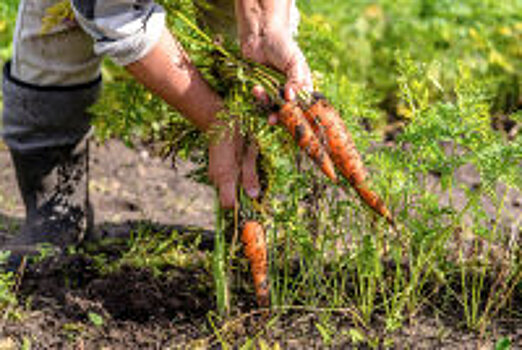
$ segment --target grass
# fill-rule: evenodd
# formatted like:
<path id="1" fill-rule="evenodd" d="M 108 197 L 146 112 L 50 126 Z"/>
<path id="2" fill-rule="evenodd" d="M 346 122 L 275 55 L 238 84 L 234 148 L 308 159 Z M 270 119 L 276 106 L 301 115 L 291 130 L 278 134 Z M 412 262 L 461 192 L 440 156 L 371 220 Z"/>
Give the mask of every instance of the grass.
<path id="1" fill-rule="evenodd" d="M 426 313 L 440 317 L 463 317 L 463 327 L 487 340 L 491 324 L 503 314 L 520 323 L 522 316 L 515 304 L 522 295 L 520 239 L 520 217 L 507 200 L 513 190 L 520 198 L 522 189 L 522 137 L 490 128 L 494 118 L 521 125 L 521 71 L 522 3 L 518 1 L 356 1 L 333 0 L 326 2 L 301 1 L 302 21 L 299 40 L 313 70 L 316 85 L 341 112 L 371 173 L 372 186 L 381 194 L 398 219 L 398 231 L 393 231 L 366 209 L 352 191 L 342 191 L 320 177 L 307 160 L 303 159 L 281 131 L 263 125 L 259 137 L 264 154 L 270 191 L 267 200 L 270 215 L 257 213 L 264 220 L 270 245 L 270 273 L 274 322 L 297 309 L 319 316 L 315 326 L 324 344 L 336 345 L 347 339 L 354 345 L 393 346 L 393 336 Z M 104 67 L 107 82 L 104 96 L 95 110 L 101 118 L 96 121 L 100 137 L 119 137 L 130 143 L 137 138 L 167 145 L 165 154 L 197 158 L 204 169 L 205 159 L 199 156 L 206 141 L 178 115 L 134 83 L 118 68 L 108 63 Z M 132 253 L 122 259 L 140 266 L 150 264 L 181 264 L 193 251 L 168 239 L 158 242 L 137 234 L 130 243 Z M 236 247 L 230 252 L 219 228 L 213 266 L 220 313 L 225 316 L 235 298 L 229 292 L 232 265 L 240 263 Z M 213 85 L 218 83 L 209 74 L 206 49 L 189 40 L 192 30 L 171 15 L 171 23 Z M 0 4 L 0 56 L 4 61 L 12 51 L 6 38 L 12 31 L 15 1 Z M 456 173 L 463 165 L 472 165 L 481 181 L 475 186 L 457 181 Z M 234 318 L 215 317 L 215 336 L 224 348 L 234 344 L 221 334 Z M 232 110 L 244 115 L 251 111 L 237 95 L 226 100 Z M 334 314 L 342 314 L 351 326 L 344 333 L 335 331 Z M 390 123 L 400 126 L 392 143 L 382 143 Z M 251 348 L 269 332 L 265 330 L 245 341 L 242 348 Z M 503 338 L 497 341 L 497 348 L 504 348 L 510 341 Z M 277 342 L 265 346 L 277 348 Z"/>

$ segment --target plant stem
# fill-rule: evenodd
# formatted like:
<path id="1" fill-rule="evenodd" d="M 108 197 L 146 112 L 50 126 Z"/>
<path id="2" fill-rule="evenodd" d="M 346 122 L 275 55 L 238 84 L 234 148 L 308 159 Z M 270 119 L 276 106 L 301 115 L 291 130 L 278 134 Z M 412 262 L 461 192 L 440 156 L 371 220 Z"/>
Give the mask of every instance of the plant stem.
<path id="1" fill-rule="evenodd" d="M 213 272 L 216 291 L 216 298 L 218 313 L 222 316 L 227 316 L 230 311 L 230 300 L 227 276 L 226 262 L 225 251 L 226 253 L 225 230 L 225 218 L 224 211 L 221 207 L 216 196 L 215 203 L 216 221 L 215 244 L 212 261 L 213 263 Z"/>

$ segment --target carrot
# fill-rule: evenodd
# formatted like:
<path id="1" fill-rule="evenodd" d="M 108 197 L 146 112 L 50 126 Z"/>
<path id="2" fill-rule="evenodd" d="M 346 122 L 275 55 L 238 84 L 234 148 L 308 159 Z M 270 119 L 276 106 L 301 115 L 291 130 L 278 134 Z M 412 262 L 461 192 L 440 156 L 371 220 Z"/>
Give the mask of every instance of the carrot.
<path id="1" fill-rule="evenodd" d="M 283 105 L 280 110 L 278 116 L 279 120 L 291 134 L 300 148 L 304 150 L 307 154 L 316 164 L 326 176 L 334 182 L 337 182 L 337 178 L 332 160 L 325 150 L 309 123 L 304 116 L 300 107 L 294 103 L 288 102 Z"/>
<path id="2" fill-rule="evenodd" d="M 264 229 L 260 223 L 256 221 L 247 221 L 243 227 L 241 239 L 244 245 L 244 252 L 250 263 L 256 294 L 257 302 L 260 307 L 268 307 L 269 305 L 268 263 L 266 241 Z"/>
<path id="3" fill-rule="evenodd" d="M 391 214 L 381 199 L 377 194 L 367 187 L 365 182 L 367 173 L 359 153 L 351 136 L 339 114 L 335 109 L 324 97 L 317 94 L 314 97 L 314 102 L 304 113 L 306 119 L 311 124 L 314 131 L 320 137 L 325 139 L 326 150 L 337 167 L 342 174 L 349 182 L 366 204 L 393 225 L 393 219 Z"/>

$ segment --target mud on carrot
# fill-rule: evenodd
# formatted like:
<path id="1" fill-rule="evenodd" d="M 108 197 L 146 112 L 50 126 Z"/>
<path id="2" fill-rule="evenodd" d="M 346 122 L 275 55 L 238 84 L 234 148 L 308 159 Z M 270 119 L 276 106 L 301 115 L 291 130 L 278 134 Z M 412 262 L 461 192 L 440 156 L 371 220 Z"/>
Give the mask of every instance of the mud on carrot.
<path id="1" fill-rule="evenodd" d="M 335 168 L 332 160 L 323 147 L 319 139 L 315 134 L 311 126 L 304 116 L 300 107 L 296 104 L 291 102 L 286 102 L 281 108 L 278 115 L 279 120 L 291 134 L 300 148 L 304 150 L 307 154 L 328 178 L 332 180 L 334 183 L 337 182 L 337 177 L 335 173 Z"/>

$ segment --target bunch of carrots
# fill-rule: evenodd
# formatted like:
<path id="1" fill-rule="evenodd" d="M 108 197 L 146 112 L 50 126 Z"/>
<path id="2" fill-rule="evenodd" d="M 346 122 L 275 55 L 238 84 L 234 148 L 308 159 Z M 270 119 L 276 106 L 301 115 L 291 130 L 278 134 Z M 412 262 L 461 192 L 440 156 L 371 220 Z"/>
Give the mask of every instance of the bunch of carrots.
<path id="1" fill-rule="evenodd" d="M 281 107 L 278 114 L 279 121 L 293 137 L 296 143 L 333 183 L 338 183 L 335 167 L 355 190 L 362 200 L 372 209 L 394 226 L 393 217 L 379 196 L 367 186 L 366 181 L 367 172 L 351 136 L 339 114 L 335 109 L 322 95 L 315 93 L 311 99 L 312 103 L 304 109 L 296 102 L 285 102 Z M 269 302 L 267 249 L 265 235 L 262 225 L 256 221 L 247 221 L 243 227 L 242 238 L 245 254 L 250 262 L 256 294 L 259 306 L 267 307 Z"/>
<path id="2" fill-rule="evenodd" d="M 214 41 L 183 14 L 178 12 L 179 17 L 196 32 L 198 36 L 213 47 L 213 58 L 218 60 L 220 79 L 237 79 L 237 71 L 241 71 L 242 80 L 253 86 L 260 85 L 264 88 L 272 102 L 278 110 L 278 120 L 291 135 L 296 143 L 329 179 L 335 184 L 339 183 L 336 173 L 336 168 L 366 204 L 394 227 L 393 217 L 378 194 L 369 188 L 366 181 L 367 172 L 351 135 L 339 114 L 321 93 L 299 92 L 296 101 L 285 101 L 279 94 L 286 79 L 282 74 L 263 65 L 242 58 L 238 50 L 233 51 L 225 48 L 220 41 Z M 241 236 L 246 256 L 250 262 L 258 303 L 262 307 L 268 306 L 269 302 L 267 250 L 265 233 L 261 224 L 254 220 L 246 220 Z"/>
<path id="3" fill-rule="evenodd" d="M 379 196 L 366 185 L 367 172 L 352 137 L 339 114 L 331 104 L 319 93 L 315 93 L 304 101 L 304 109 L 296 102 L 285 102 L 281 108 L 278 116 L 281 123 L 292 135 L 299 146 L 332 182 L 337 183 L 338 181 L 335 171 L 335 166 L 350 184 L 365 203 L 372 209 L 394 226 L 394 221 L 391 214 Z"/>

